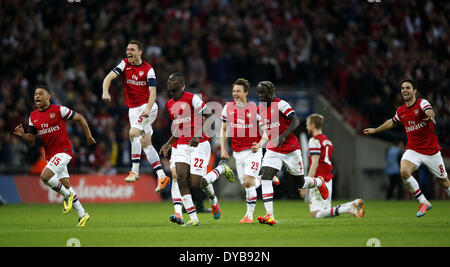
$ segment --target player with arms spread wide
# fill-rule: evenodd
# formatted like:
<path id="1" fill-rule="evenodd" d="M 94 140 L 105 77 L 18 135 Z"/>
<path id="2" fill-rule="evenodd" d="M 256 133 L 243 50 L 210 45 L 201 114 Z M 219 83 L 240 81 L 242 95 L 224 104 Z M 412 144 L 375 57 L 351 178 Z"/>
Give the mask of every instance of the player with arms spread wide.
<path id="1" fill-rule="evenodd" d="M 440 152 L 441 148 L 434 130 L 435 118 L 435 114 L 430 104 L 427 100 L 416 97 L 417 90 L 413 81 L 409 79 L 404 79 L 401 84 L 401 94 L 405 102 L 405 104 L 398 108 L 394 117 L 386 121 L 380 126 L 376 128 L 368 128 L 363 130 L 364 134 L 369 135 L 393 128 L 396 124 L 400 123 L 404 126 L 407 137 L 407 141 L 406 150 L 402 157 L 400 167 L 401 176 L 406 185 L 409 190 L 420 203 L 417 217 L 423 216 L 432 207 L 431 203 L 427 200 L 421 191 L 418 183 L 411 174 L 422 164 L 428 167 L 431 173 L 438 178 L 437 181 L 450 197 L 450 182 L 444 164 L 443 159 Z"/>
<path id="2" fill-rule="evenodd" d="M 323 199 L 328 199 L 328 191 L 323 178 L 305 177 L 302 160 L 300 144 L 297 137 L 293 133 L 300 123 L 298 118 L 295 112 L 287 102 L 277 97 L 276 99 L 274 85 L 269 81 L 263 81 L 257 84 L 257 90 L 259 101 L 259 112 L 266 138 L 261 138 L 263 139 L 251 149 L 262 147 L 265 141 L 268 140 L 267 149 L 262 161 L 262 191 L 263 201 L 267 212 L 265 216 L 258 217 L 258 221 L 263 224 L 274 225 L 276 222 L 273 211 L 273 189 L 272 180 L 275 175 L 284 165 L 293 178 L 297 186 L 298 190 L 302 189 L 318 187 Z"/>
<path id="3" fill-rule="evenodd" d="M 331 160 L 333 149 L 333 145 L 331 141 L 327 136 L 323 134 L 322 129 L 324 122 L 324 117 L 319 114 L 310 114 L 306 120 L 306 126 L 308 133 L 311 137 L 309 140 L 310 166 L 308 177 L 323 177 L 329 192 L 329 196 L 325 201 L 321 196 L 320 192 L 317 188 L 307 189 L 301 189 L 300 192 L 301 198 L 308 193 L 309 195 L 309 206 L 312 217 L 317 218 L 333 217 L 343 214 L 351 214 L 359 218 L 363 218 L 365 214 L 363 200 L 359 199 L 332 207 L 331 206 L 332 183 L 332 179 L 334 176 L 332 173 L 333 166 Z"/>
<path id="4" fill-rule="evenodd" d="M 129 119 L 131 127 L 129 133 L 131 144 L 131 154 L 132 168 L 125 180 L 127 182 L 134 182 L 139 179 L 139 168 L 142 149 L 145 152 L 148 160 L 158 177 L 158 185 L 155 191 L 160 192 L 169 183 L 170 178 L 166 176 L 161 166 L 159 155 L 151 143 L 152 128 L 152 124 L 157 117 L 158 107 L 155 102 L 156 98 L 156 85 L 157 85 L 155 72 L 152 66 L 146 62 L 142 60 L 143 46 L 139 41 L 131 40 L 128 45 L 126 51 L 127 58 L 123 59 L 105 78 L 103 82 L 103 90 L 102 99 L 106 102 L 111 102 L 111 97 L 108 91 L 112 80 L 120 76 L 124 90 L 126 99 L 125 103 L 129 108 Z"/>
<path id="5" fill-rule="evenodd" d="M 22 124 L 18 125 L 13 133 L 29 143 L 34 143 L 36 135 L 39 135 L 44 147 L 46 161 L 48 162 L 46 166 L 41 173 L 40 177 L 42 181 L 55 191 L 62 195 L 64 199 L 64 206 L 63 213 L 65 214 L 69 212 L 73 206 L 79 215 L 78 226 L 83 228 L 90 217 L 81 204 L 76 193 L 70 185 L 67 166 L 72 158 L 72 146 L 66 128 L 66 120 L 75 120 L 80 124 L 87 139 L 87 144 L 92 145 L 96 143 L 95 139 L 92 136 L 88 125 L 84 117 L 80 114 L 64 106 L 55 105 L 50 103 L 51 94 L 48 88 L 44 86 L 38 86 L 35 90 L 34 99 L 37 109 L 30 114 L 29 121 L 29 131 L 25 134 Z"/>

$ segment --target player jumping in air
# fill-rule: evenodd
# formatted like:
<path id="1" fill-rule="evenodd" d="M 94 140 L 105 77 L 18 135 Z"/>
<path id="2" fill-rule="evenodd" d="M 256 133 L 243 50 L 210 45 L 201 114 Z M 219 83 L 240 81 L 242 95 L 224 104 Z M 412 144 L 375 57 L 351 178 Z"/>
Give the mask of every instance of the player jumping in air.
<path id="1" fill-rule="evenodd" d="M 129 121 L 131 127 L 129 133 L 131 144 L 131 154 L 132 168 L 125 180 L 127 182 L 136 182 L 139 178 L 139 168 L 142 150 L 145 152 L 148 160 L 158 177 L 158 184 L 155 192 L 161 192 L 171 179 L 165 175 L 161 165 L 159 155 L 151 143 L 152 129 L 152 124 L 157 117 L 158 107 L 156 103 L 156 85 L 157 85 L 155 72 L 152 66 L 146 62 L 142 60 L 143 46 L 139 41 L 130 41 L 126 49 L 127 58 L 123 59 L 105 78 L 103 82 L 103 92 L 102 97 L 103 101 L 108 102 L 112 101 L 109 92 L 109 88 L 112 80 L 120 76 L 124 90 L 126 99 L 125 103 L 129 108 Z"/>
<path id="2" fill-rule="evenodd" d="M 403 155 L 401 160 L 400 167 L 401 176 L 408 189 L 420 203 L 417 218 L 425 215 L 427 211 L 431 209 L 432 205 L 426 198 L 421 191 L 418 183 L 412 174 L 420 165 L 424 164 L 437 179 L 440 185 L 447 193 L 450 197 L 450 184 L 441 153 L 441 148 L 434 130 L 435 118 L 435 114 L 430 104 L 427 100 L 416 97 L 417 89 L 411 79 L 404 79 L 401 84 L 401 94 L 405 103 L 397 109 L 394 117 L 386 121 L 380 126 L 376 128 L 367 128 L 363 130 L 364 134 L 369 135 L 390 129 L 400 123 L 404 126 L 407 137 L 407 141 L 406 150 Z"/>

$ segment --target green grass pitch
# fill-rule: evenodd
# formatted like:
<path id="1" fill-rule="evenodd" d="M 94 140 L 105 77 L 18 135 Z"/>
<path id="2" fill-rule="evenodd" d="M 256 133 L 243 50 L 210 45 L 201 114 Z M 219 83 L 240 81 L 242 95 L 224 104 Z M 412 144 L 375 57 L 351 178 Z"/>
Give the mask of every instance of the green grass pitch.
<path id="1" fill-rule="evenodd" d="M 300 200 L 295 201 L 275 200 L 274 205 L 275 216 L 279 223 L 274 226 L 264 225 L 256 223 L 243 225 L 237 222 L 243 217 L 246 207 L 245 201 L 221 201 L 222 218 L 215 220 L 211 214 L 199 214 L 201 226 L 184 228 L 167 220 L 174 209 L 169 201 L 157 203 L 97 204 L 84 204 L 85 209 L 91 214 L 91 219 L 84 228 L 75 227 L 78 218 L 74 210 L 64 216 L 61 205 L 23 204 L 0 206 L 0 246 L 54 246 L 65 247 L 69 239 L 74 238 L 79 239 L 81 247 L 100 246 L 213 247 L 286 247 L 309 246 L 366 246 L 369 238 L 378 238 L 382 247 L 395 246 L 450 246 L 450 201 L 432 201 L 433 207 L 424 217 L 419 218 L 415 217 L 418 207 L 418 202 L 414 200 L 406 201 L 366 201 L 366 216 L 361 220 L 349 215 L 342 215 L 334 218 L 318 219 L 311 218 L 307 204 Z M 264 214 L 264 204 L 259 200 L 255 212 L 255 218 Z M 343 201 L 333 201 L 334 205 Z M 189 216 L 184 214 L 185 222 Z"/>

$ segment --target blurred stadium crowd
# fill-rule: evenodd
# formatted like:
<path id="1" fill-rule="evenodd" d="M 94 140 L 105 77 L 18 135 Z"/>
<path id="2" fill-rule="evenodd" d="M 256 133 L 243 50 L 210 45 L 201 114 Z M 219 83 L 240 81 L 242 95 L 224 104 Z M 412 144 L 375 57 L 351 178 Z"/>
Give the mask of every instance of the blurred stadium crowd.
<path id="1" fill-rule="evenodd" d="M 321 0 L 315 1 L 223 0 L 83 1 L 79 4 L 62 1 L 32 1 L 6 0 L 0 2 L 1 69 L 0 74 L 0 164 L 2 171 L 25 170 L 24 163 L 33 165 L 39 157 L 39 144 L 28 146 L 13 136 L 11 131 L 20 123 L 27 126 L 29 113 L 34 109 L 33 92 L 36 84 L 47 84 L 52 90 L 54 103 L 67 106 L 86 116 L 97 142 L 96 148 L 87 148 L 81 128 L 69 122 L 69 134 L 76 153 L 71 163 L 74 172 L 103 173 L 114 172 L 115 167 L 130 167 L 127 111 L 120 81 L 116 78 L 110 89 L 113 99 L 111 104 L 101 102 L 102 81 L 106 74 L 116 66 L 124 56 L 127 42 L 132 39 L 140 40 L 146 47 L 142 58 L 154 66 L 158 81 L 158 103 L 160 111 L 154 126 L 153 142 L 157 150 L 170 136 L 170 126 L 164 107 L 167 97 L 165 86 L 168 75 L 175 70 L 187 74 L 188 88 L 201 88 L 205 101 L 212 99 L 220 101 L 222 90 L 228 91 L 232 82 L 238 77 L 246 77 L 253 85 L 260 80 L 271 80 L 277 85 L 285 85 L 294 88 L 316 88 L 342 112 L 352 110 L 361 123 L 355 126 L 358 130 L 367 125 L 378 125 L 394 114 L 396 108 L 401 102 L 399 81 L 406 77 L 416 78 L 420 94 L 431 102 L 437 114 L 439 140 L 445 148 L 450 144 L 450 119 L 450 28 L 449 23 L 450 1 L 405 1 L 383 0 L 380 4 L 356 0 L 342 1 Z"/>

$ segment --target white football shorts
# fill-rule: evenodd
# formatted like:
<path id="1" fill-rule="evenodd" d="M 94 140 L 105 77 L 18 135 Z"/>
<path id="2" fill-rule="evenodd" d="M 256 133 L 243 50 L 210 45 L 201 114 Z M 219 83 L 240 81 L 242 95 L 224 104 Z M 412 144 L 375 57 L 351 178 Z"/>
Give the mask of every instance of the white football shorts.
<path id="1" fill-rule="evenodd" d="M 326 182 L 326 185 L 328 189 L 329 193 L 329 196 L 325 201 L 322 197 L 317 187 L 308 189 L 309 199 L 309 204 L 310 212 L 317 211 L 324 209 L 330 209 L 331 207 L 332 184 L 332 180 L 328 181 L 330 182 Z"/>
<path id="2" fill-rule="evenodd" d="M 49 160 L 46 166 L 49 169 L 55 174 L 57 179 L 68 178 L 69 178 L 69 175 L 67 166 L 70 161 L 72 157 L 66 153 L 57 153 Z"/>
<path id="3" fill-rule="evenodd" d="M 284 165 L 289 173 L 295 176 L 304 175 L 304 171 L 302 159 L 301 151 L 302 150 L 298 149 L 290 153 L 285 154 L 272 151 L 272 150 L 267 149 L 262 161 L 262 167 L 270 167 L 281 171 L 282 166 Z"/>
<path id="4" fill-rule="evenodd" d="M 178 144 L 175 153 L 172 154 L 172 157 L 174 157 L 174 162 L 186 163 L 186 164 L 190 165 L 190 173 L 195 175 L 204 176 L 207 174 L 207 169 L 210 159 L 211 153 L 211 149 L 210 144 L 207 140 L 203 142 L 199 143 L 197 147 L 192 147 L 187 144 Z"/>
<path id="5" fill-rule="evenodd" d="M 411 162 L 416 165 L 416 169 L 420 167 L 423 163 L 429 170 L 432 174 L 438 178 L 445 179 L 447 176 L 447 174 L 442 156 L 440 151 L 433 155 L 427 155 L 421 154 L 413 150 L 407 149 L 403 155 L 401 160 L 407 160 Z"/>
<path id="6" fill-rule="evenodd" d="M 236 169 L 238 178 L 241 183 L 241 185 L 244 184 L 244 176 L 251 176 L 257 178 L 259 174 L 261 167 L 262 153 L 262 149 L 260 149 L 255 153 L 252 152 L 251 149 L 247 149 L 239 152 L 233 152 L 233 156 L 235 160 Z"/>
<path id="7" fill-rule="evenodd" d="M 155 120 L 157 116 L 158 111 L 158 107 L 156 103 L 157 102 L 155 102 L 151 109 L 150 116 L 146 118 L 145 118 L 141 116 L 144 110 L 148 105 L 149 104 L 144 104 L 140 106 L 132 108 L 129 109 L 129 118 L 130 126 L 134 128 L 136 128 L 144 132 L 144 134 L 150 133 L 151 134 L 153 133 L 152 126 L 152 124 Z"/>

